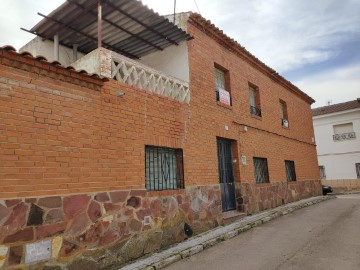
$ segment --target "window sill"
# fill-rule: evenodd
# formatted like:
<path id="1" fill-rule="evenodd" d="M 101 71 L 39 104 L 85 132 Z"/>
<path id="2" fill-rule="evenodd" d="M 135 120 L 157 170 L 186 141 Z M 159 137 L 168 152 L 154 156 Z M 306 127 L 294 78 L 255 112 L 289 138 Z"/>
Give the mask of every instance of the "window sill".
<path id="1" fill-rule="evenodd" d="M 232 106 L 231 105 L 227 105 L 222 103 L 219 101 L 217 101 L 217 105 L 224 108 L 231 110 L 233 110 Z"/>
<path id="2" fill-rule="evenodd" d="M 259 187 L 271 187 L 272 185 L 270 182 L 268 183 L 256 183 L 256 186 Z"/>
<path id="3" fill-rule="evenodd" d="M 259 120 L 262 120 L 262 117 L 260 116 L 258 116 L 254 114 L 250 114 L 252 118 Z"/>
<path id="4" fill-rule="evenodd" d="M 170 190 L 154 191 L 148 191 L 147 194 L 150 197 L 156 197 L 165 196 L 180 195 L 184 193 L 185 191 L 185 189 L 178 189 L 174 190 Z"/>
<path id="5" fill-rule="evenodd" d="M 297 184 L 297 183 L 296 179 L 295 181 L 287 181 L 288 185 L 293 185 Z"/>

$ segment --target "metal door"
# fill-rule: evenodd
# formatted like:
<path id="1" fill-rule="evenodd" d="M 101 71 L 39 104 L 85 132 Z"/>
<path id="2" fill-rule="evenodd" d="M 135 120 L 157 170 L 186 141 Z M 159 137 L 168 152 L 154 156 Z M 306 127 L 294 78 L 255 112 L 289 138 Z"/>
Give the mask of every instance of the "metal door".
<path id="1" fill-rule="evenodd" d="M 232 144 L 230 140 L 221 139 L 217 139 L 218 160 L 219 180 L 221 189 L 222 197 L 222 208 L 224 212 L 236 209 L 235 193 L 234 178 L 233 166 L 232 157 Z"/>

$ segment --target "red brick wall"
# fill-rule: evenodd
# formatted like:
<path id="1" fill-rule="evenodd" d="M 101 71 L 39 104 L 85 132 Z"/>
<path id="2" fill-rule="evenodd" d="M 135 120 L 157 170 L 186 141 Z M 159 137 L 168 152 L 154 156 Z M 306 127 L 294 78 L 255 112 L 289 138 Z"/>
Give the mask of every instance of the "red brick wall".
<path id="1" fill-rule="evenodd" d="M 268 157 L 270 181 L 285 181 L 284 159 L 294 160 L 298 180 L 319 179 L 315 146 L 310 143 L 313 133 L 310 104 L 278 84 L 190 24 L 189 31 L 196 38 L 189 42 L 189 56 L 191 76 L 191 101 L 190 106 L 109 80 L 103 87 L 53 72 L 35 68 L 31 65 L 19 64 L 19 59 L 2 58 L 0 73 L 0 131 L 0 182 L 2 198 L 90 192 L 103 190 L 144 189 L 144 148 L 145 144 L 184 148 L 185 186 L 213 184 L 218 183 L 216 136 L 233 139 L 238 150 L 236 157 L 243 155 L 247 156 L 247 166 L 241 166 L 239 160 L 235 163 L 236 177 L 242 181 L 254 182 L 252 156 Z M 232 107 L 218 105 L 215 98 L 214 62 L 229 70 L 232 101 Z M 249 110 L 249 82 L 259 87 L 262 114 L 261 118 L 252 117 Z M 289 123 L 289 129 L 281 127 L 279 112 L 279 98 L 287 103 Z M 126 92 L 123 98 L 116 97 L 116 91 Z M 249 126 L 246 133 L 242 124 Z"/>
<path id="2" fill-rule="evenodd" d="M 188 119 L 188 105 L 184 104 L 137 89 L 122 84 L 112 80 L 101 87 L 88 83 L 80 84 L 75 78 L 68 78 L 54 72 L 35 69 L 29 64 L 20 63 L 21 57 L 9 60 L 9 53 L 4 52 L 6 57 L 1 58 L 0 77 L 0 198 L 23 197 L 58 194 L 83 193 L 104 190 L 145 189 L 144 164 L 144 144 L 182 148 L 185 136 L 184 129 Z M 117 90 L 126 93 L 123 98 L 116 97 Z"/>
<path id="3" fill-rule="evenodd" d="M 237 140 L 238 156 L 245 155 L 247 159 L 247 166 L 241 166 L 238 159 L 235 168 L 239 173 L 235 177 L 243 182 L 254 182 L 254 172 L 252 160 L 254 156 L 268 158 L 270 182 L 286 181 L 286 177 L 284 160 L 295 160 L 297 180 L 319 180 L 317 165 L 316 148 L 312 143 L 313 131 L 310 104 L 300 97 L 273 80 L 238 56 L 229 49 L 210 38 L 204 32 L 190 23 L 187 30 L 194 38 L 189 44 L 189 51 L 191 94 L 191 124 L 189 128 L 185 150 L 186 158 L 186 180 L 192 184 L 218 183 L 216 144 L 216 136 Z M 232 101 L 232 107 L 219 105 L 215 98 L 215 90 L 214 67 L 215 63 L 229 70 Z M 262 118 L 251 116 L 249 108 L 249 82 L 259 87 L 262 114 Z M 280 121 L 280 105 L 279 99 L 284 100 L 287 104 L 289 128 L 284 128 Z M 247 132 L 244 131 L 244 124 L 248 127 Z M 225 130 L 225 125 L 229 127 Z"/>

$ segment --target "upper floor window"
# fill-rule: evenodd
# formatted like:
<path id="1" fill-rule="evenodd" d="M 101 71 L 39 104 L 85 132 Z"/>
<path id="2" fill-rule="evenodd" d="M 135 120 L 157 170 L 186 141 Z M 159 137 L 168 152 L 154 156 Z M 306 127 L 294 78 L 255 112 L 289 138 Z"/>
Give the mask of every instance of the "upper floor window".
<path id="1" fill-rule="evenodd" d="M 250 110 L 251 114 L 261 117 L 260 99 L 258 87 L 251 85 L 249 87 L 250 106 Z"/>
<path id="2" fill-rule="evenodd" d="M 145 146 L 145 168 L 146 188 L 148 191 L 152 191 L 182 189 L 184 188 L 183 158 L 183 154 L 182 149 L 175 149 L 171 148 L 150 146 Z"/>
<path id="3" fill-rule="evenodd" d="M 292 182 L 292 181 L 296 181 L 295 165 L 294 161 L 286 160 L 285 161 L 285 165 L 286 171 L 287 181 Z"/>
<path id="4" fill-rule="evenodd" d="M 323 165 L 319 166 L 320 179 L 326 179 L 326 177 L 325 166 L 321 166 Z"/>
<path id="5" fill-rule="evenodd" d="M 334 132 L 333 139 L 335 141 L 340 141 L 344 140 L 355 139 L 356 137 L 356 135 L 353 129 L 353 123 L 344 123 L 346 124 L 342 124 L 334 125 L 333 128 Z"/>
<path id="6" fill-rule="evenodd" d="M 284 127 L 288 127 L 289 125 L 287 109 L 287 105 L 286 102 L 280 99 L 280 115 L 281 123 Z"/>
<path id="7" fill-rule="evenodd" d="M 357 178 L 360 179 L 360 163 L 356 163 L 355 166 L 356 170 Z"/>
<path id="8" fill-rule="evenodd" d="M 257 184 L 262 183 L 269 183 L 269 179 L 268 166 L 267 159 L 265 158 L 254 157 L 253 159 L 254 167 L 255 179 Z"/>
<path id="9" fill-rule="evenodd" d="M 217 65 L 215 65 L 215 76 L 216 96 L 216 100 L 224 104 L 231 106 L 231 98 L 230 91 L 229 76 L 228 71 L 224 69 Z"/>

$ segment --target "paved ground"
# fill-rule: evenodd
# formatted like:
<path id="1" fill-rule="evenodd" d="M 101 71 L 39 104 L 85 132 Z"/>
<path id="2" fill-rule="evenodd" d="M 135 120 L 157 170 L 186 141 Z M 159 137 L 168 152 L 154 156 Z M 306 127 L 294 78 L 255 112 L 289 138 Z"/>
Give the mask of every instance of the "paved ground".
<path id="1" fill-rule="evenodd" d="M 351 194 L 349 195 L 338 195 L 336 199 L 330 200 L 295 211 L 290 214 L 261 225 L 197 254 L 179 261 L 167 267 L 166 270 L 203 270 L 252 269 L 256 270 L 289 269 L 313 269 L 360 270 L 360 194 Z"/>

